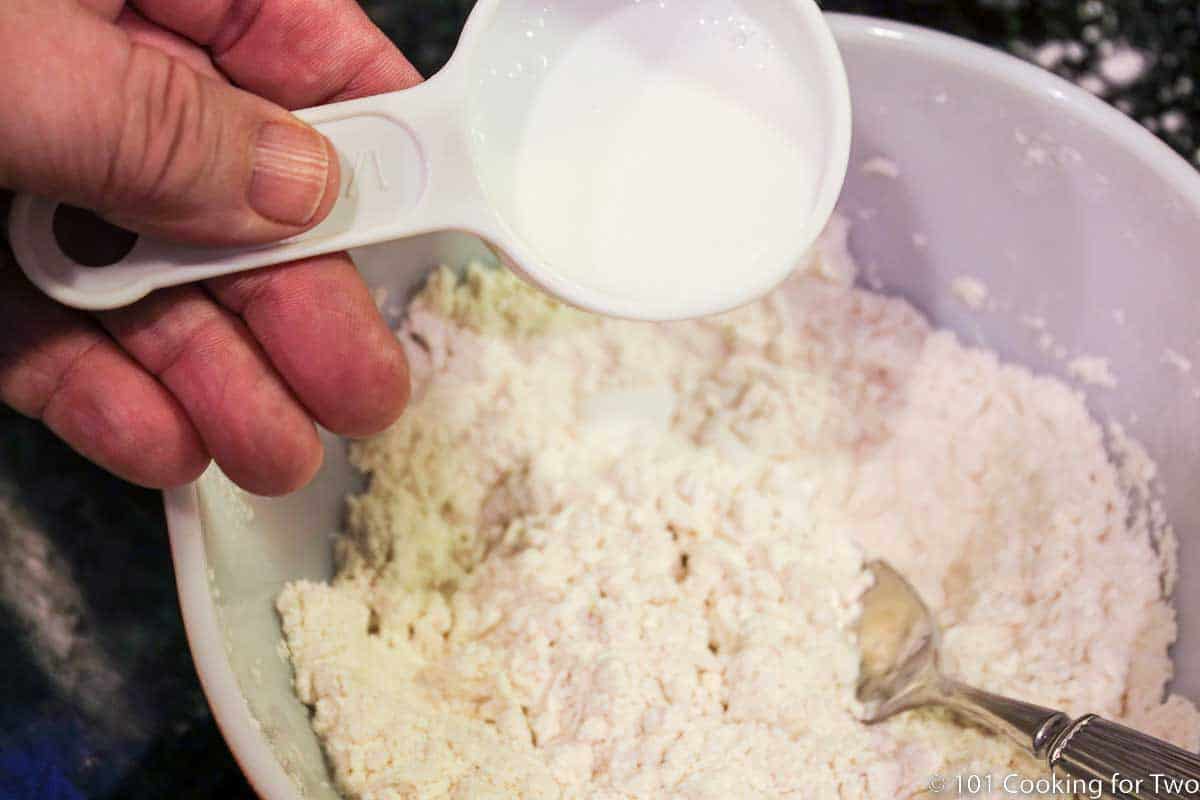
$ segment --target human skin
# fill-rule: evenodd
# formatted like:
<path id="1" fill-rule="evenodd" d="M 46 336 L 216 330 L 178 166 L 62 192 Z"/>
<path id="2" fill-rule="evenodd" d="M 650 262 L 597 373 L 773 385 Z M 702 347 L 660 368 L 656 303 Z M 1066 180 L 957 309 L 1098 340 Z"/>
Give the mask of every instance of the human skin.
<path id="1" fill-rule="evenodd" d="M 104 218 L 138 232 L 192 243 L 230 245 L 260 243 L 290 236 L 316 225 L 332 208 L 338 183 L 336 159 L 329 143 L 286 111 L 409 87 L 422 78 L 351 0 L 6 0 L 0 6 L 0 188 L 46 196 L 94 210 Z M 0 238 L 0 401 L 46 425 L 81 454 L 129 481 L 156 488 L 186 484 L 214 460 L 229 477 L 250 492 L 276 496 L 306 485 L 322 462 L 316 423 L 347 437 L 374 434 L 398 418 L 408 398 L 409 380 L 404 355 L 346 254 L 325 256 L 156 292 L 129 307 L 91 314 L 60 306 L 28 283 Z"/>

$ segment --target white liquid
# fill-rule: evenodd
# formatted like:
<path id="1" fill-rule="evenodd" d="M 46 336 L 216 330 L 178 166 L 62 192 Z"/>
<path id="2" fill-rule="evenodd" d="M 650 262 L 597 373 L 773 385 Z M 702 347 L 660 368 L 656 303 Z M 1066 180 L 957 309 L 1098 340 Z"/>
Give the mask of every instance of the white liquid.
<path id="1" fill-rule="evenodd" d="M 514 168 L 514 227 L 556 274 L 588 289 L 644 307 L 662 309 L 675 302 L 714 310 L 730 306 L 724 299 L 750 287 L 760 294 L 781 278 L 799 255 L 794 247 L 815 197 L 820 166 L 814 144 L 819 121 L 811 118 L 810 95 L 769 34 L 735 13 L 735 2 L 669 6 L 646 0 L 601 19 L 555 60 L 537 92 L 520 141 Z"/>

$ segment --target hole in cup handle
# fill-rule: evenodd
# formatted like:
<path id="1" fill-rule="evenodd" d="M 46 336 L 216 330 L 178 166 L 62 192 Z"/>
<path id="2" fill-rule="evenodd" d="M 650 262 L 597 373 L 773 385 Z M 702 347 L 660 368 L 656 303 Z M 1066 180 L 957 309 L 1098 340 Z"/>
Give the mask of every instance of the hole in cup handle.
<path id="1" fill-rule="evenodd" d="M 327 135 L 338 150 L 341 174 L 338 200 L 328 218 L 313 229 L 283 242 L 252 247 L 211 248 L 180 245 L 140 236 L 111 264 L 107 258 L 86 258 L 84 264 L 72 257 L 74 245 L 61 246 L 55 231 L 72 212 L 62 212 L 56 202 L 27 195 L 15 199 L 10 215 L 9 240 L 20 267 L 40 289 L 64 304 L 87 309 L 109 309 L 133 303 L 154 289 L 335 252 L 435 230 L 460 226 L 450 217 L 463 212 L 462 191 L 473 184 L 473 174 L 455 143 L 463 138 L 456 134 L 457 118 L 444 112 L 452 93 L 423 90 L 428 84 L 406 91 L 299 111 L 296 115 Z M 448 200 L 434 204 L 429 197 L 430 159 L 423 142 L 431 142 L 445 168 L 439 196 Z"/>
<path id="2" fill-rule="evenodd" d="M 138 234 L 109 223 L 91 211 L 63 204 L 56 207 L 53 217 L 53 233 L 60 250 L 69 258 L 82 265 L 90 267 L 106 267 L 117 263 L 129 255 L 139 239 Z"/>
<path id="3" fill-rule="evenodd" d="M 99 221 L 91 224 L 87 214 L 45 198 L 23 195 L 16 198 L 10 213 L 9 242 L 17 261 L 30 280 L 44 292 L 65 305 L 91 310 L 110 309 L 134 303 L 156 288 L 186 283 L 315 254 L 323 247 L 334 248 L 337 237 L 254 248 L 204 248 L 179 245 L 146 237 L 134 237 Z M 84 243 L 74 238 L 83 223 L 94 230 L 106 228 L 110 245 L 121 245 L 120 234 L 125 233 L 124 247 L 111 251 L 106 258 L 97 250 L 80 254 Z"/>
<path id="4" fill-rule="evenodd" d="M 89 213 L 47 199 L 29 195 L 20 195 L 14 199 L 10 212 L 8 230 L 9 242 L 18 263 L 31 281 L 47 294 L 63 303 L 82 308 L 110 308 L 133 302 L 155 287 L 146 285 L 145 276 L 130 273 L 120 266 L 125 262 L 135 258 L 145 240 L 104 223 Z"/>

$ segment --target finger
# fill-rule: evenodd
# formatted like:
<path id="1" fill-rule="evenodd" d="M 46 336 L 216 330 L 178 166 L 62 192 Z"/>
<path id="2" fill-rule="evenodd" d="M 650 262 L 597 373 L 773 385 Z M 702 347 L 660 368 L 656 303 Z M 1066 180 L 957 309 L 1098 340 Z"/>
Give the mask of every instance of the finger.
<path id="1" fill-rule="evenodd" d="M 127 33 L 133 42 L 154 47 L 171 56 L 182 61 L 198 73 L 225 83 L 225 78 L 212 62 L 207 52 L 184 37 L 158 26 L 130 8 L 125 8 L 115 19 L 116 25 Z"/>
<path id="2" fill-rule="evenodd" d="M 271 361 L 317 421 L 334 432 L 349 436 L 371 435 L 390 425 L 402 412 L 409 397 L 409 374 L 403 351 L 381 317 L 371 295 L 346 255 L 321 258 L 208 281 L 209 289 L 224 306 L 240 314 L 270 356 Z"/>
<path id="3" fill-rule="evenodd" d="M 206 285 L 222 304 L 242 315 L 278 370 L 310 412 L 324 426 L 343 435 L 360 436 L 379 431 L 400 416 L 409 394 L 409 377 L 402 349 L 379 315 L 370 296 L 346 256 L 335 256 L 211 281 Z M 353 2 L 307 0 L 238 2 L 227 0 L 197 0 L 184 4 L 167 0 L 140 0 L 138 6 L 150 19 L 212 49 L 219 65 L 232 79 L 289 107 L 308 106 L 331 100 L 404 88 L 420 81 L 420 76 Z"/>
<path id="4" fill-rule="evenodd" d="M 110 21 L 116 19 L 126 4 L 126 0 L 76 0 L 83 8 L 96 14 L 102 18 Z"/>
<path id="5" fill-rule="evenodd" d="M 263 242 L 299 233 L 326 215 L 336 198 L 337 170 L 331 144 L 280 107 L 203 75 L 160 49 L 140 43 L 123 30 L 66 0 L 5 0 L 0 13 L 0 108 L 21 108 L 21 114 L 0 115 L 0 185 L 49 196 L 98 210 L 111 220 L 140 231 L 193 242 L 239 244 Z"/>
<path id="6" fill-rule="evenodd" d="M 195 426 L 208 451 L 229 478 L 247 490 L 262 495 L 280 495 L 302 487 L 312 478 L 321 463 L 322 449 L 312 421 L 291 394 L 242 323 L 216 305 L 203 291 L 195 287 L 180 287 L 159 291 L 132 306 L 97 315 L 108 332 L 149 372 L 157 377 L 178 400 Z"/>
<path id="7" fill-rule="evenodd" d="M 409 391 L 409 377 L 403 351 L 378 313 L 371 296 L 346 256 L 330 256 L 298 264 L 209 282 L 208 288 L 223 305 L 241 316 L 267 353 L 273 365 L 308 411 L 323 426 L 341 435 L 362 436 L 376 433 L 394 422 L 405 406 Z M 180 56 L 207 62 L 208 56 L 196 45 L 129 10 L 117 22 L 140 32 L 148 43 L 169 48 Z"/>
<path id="8" fill-rule="evenodd" d="M 184 3 L 174 0 L 135 0 L 140 10 L 150 19 L 210 49 L 217 65 L 238 85 L 291 109 L 406 88 L 421 82 L 421 76 L 353 0 L 194 0 Z"/>
<path id="9" fill-rule="evenodd" d="M 84 456 L 128 481 L 157 489 L 181 485 L 198 477 L 210 460 L 199 437 L 185 413 L 166 390 L 117 347 L 107 335 L 83 315 L 52 302 L 31 286 L 14 266 L 0 254 L 0 399 L 22 414 L 41 419 L 52 431 Z"/>

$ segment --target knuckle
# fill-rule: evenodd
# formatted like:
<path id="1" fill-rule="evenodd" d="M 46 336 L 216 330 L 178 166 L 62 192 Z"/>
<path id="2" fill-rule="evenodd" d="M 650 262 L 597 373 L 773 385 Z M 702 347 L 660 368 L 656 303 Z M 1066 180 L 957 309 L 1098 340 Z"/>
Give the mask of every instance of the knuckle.
<path id="1" fill-rule="evenodd" d="M 142 361 L 151 374 L 165 380 L 170 380 L 170 373 L 181 365 L 185 366 L 189 358 L 212 358 L 215 362 L 229 361 L 224 357 L 234 344 L 233 337 L 221 315 L 214 311 L 206 313 L 200 313 L 187 320 L 176 320 L 147 330 L 148 335 L 142 342 Z"/>
<path id="2" fill-rule="evenodd" d="M 75 381 L 87 370 L 89 358 L 98 352 L 104 342 L 100 337 L 96 337 L 63 363 L 57 365 L 50 374 L 50 379 L 42 396 L 37 401 L 32 417 L 48 421 L 55 413 L 58 406 L 65 402 L 63 398 L 69 398 Z"/>
<path id="3" fill-rule="evenodd" d="M 219 57 L 236 46 L 254 25 L 264 5 L 263 0 L 229 0 L 228 5 L 210 40 L 210 49 L 214 56 Z"/>
<path id="4" fill-rule="evenodd" d="M 133 44 L 121 81 L 121 111 L 108 151 L 107 177 L 98 203 L 100 210 L 112 212 L 139 211 L 159 212 L 187 205 L 186 194 L 203 174 L 215 151 L 205 106 L 205 93 L 201 78 L 185 64 L 149 46 Z"/>

